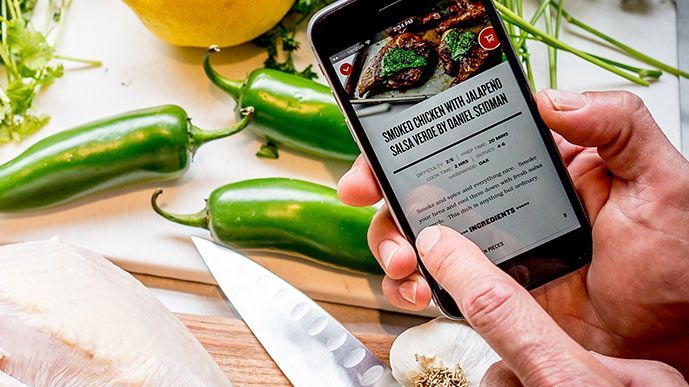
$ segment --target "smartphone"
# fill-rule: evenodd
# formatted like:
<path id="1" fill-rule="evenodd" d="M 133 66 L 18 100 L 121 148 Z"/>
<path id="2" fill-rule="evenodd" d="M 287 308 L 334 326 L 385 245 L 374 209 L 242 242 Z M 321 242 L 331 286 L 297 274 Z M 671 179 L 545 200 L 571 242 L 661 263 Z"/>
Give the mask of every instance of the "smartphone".
<path id="1" fill-rule="evenodd" d="M 313 51 L 355 138 L 381 186 L 386 202 L 401 232 L 412 242 L 424 227 L 440 224 L 456 230 L 480 246 L 491 261 L 528 289 L 533 289 L 590 263 L 592 246 L 590 225 L 550 132 L 539 115 L 534 97 L 497 12 L 490 0 L 344 0 L 330 5 L 312 18 L 308 32 Z M 453 298 L 430 276 L 419 259 L 419 269 L 430 285 L 435 303 L 446 317 L 460 320 L 462 316 Z"/>

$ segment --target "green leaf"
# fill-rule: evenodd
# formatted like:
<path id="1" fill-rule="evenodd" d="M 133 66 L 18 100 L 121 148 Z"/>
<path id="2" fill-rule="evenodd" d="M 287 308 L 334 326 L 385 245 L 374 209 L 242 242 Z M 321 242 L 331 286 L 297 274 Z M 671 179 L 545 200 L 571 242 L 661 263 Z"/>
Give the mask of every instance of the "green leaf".
<path id="1" fill-rule="evenodd" d="M 12 116 L 12 108 L 10 104 L 8 103 L 0 103 L 0 127 L 4 121 L 7 120 L 11 120 Z"/>
<path id="2" fill-rule="evenodd" d="M 256 38 L 252 41 L 253 44 L 259 47 L 265 48 L 269 47 L 274 44 L 273 43 L 275 39 L 275 34 L 270 31 L 265 33 Z"/>
<path id="3" fill-rule="evenodd" d="M 25 77 L 35 77 L 37 73 L 51 61 L 54 53 L 54 48 L 50 46 L 41 33 L 27 29 L 24 21 L 15 19 L 8 23 L 7 34 L 7 45 L 12 56 L 13 54 L 19 73 Z"/>
<path id="4" fill-rule="evenodd" d="M 18 141 L 34 133 L 47 124 L 50 116 L 33 112 L 32 106 L 37 93 L 44 87 L 63 75 L 64 69 L 62 63 L 52 63 L 55 55 L 54 49 L 46 40 L 45 35 L 31 29 L 28 24 L 31 17 L 31 12 L 36 4 L 36 0 L 0 0 L 7 5 L 12 1 L 12 6 L 20 10 L 21 14 L 12 16 L 10 20 L 3 21 L 4 44 L 0 46 L 2 57 L 9 63 L 2 63 L 6 66 L 7 81 L 0 89 L 0 142 Z M 58 11 L 64 12 L 71 0 L 64 1 L 59 5 L 53 5 Z"/>
<path id="5" fill-rule="evenodd" d="M 46 125 L 49 120 L 49 116 L 45 115 L 28 114 L 23 116 L 15 116 L 7 117 L 2 121 L 0 123 L 0 143 L 4 143 L 14 141 L 19 141 L 36 132 Z"/>
<path id="6" fill-rule="evenodd" d="M 278 148 L 276 144 L 270 141 L 262 145 L 260 149 L 256 154 L 256 157 L 260 158 L 271 159 L 278 159 L 279 157 Z"/>
<path id="7" fill-rule="evenodd" d="M 8 85 L 5 92 L 10 99 L 10 103 L 14 114 L 20 115 L 27 111 L 31 107 L 35 93 L 35 83 L 29 79 L 18 78 L 11 81 Z"/>
<path id="8" fill-rule="evenodd" d="M 45 87 L 51 83 L 56 79 L 61 78 L 64 74 L 64 67 L 62 63 L 58 63 L 58 64 L 45 67 L 39 79 L 37 79 L 38 83 L 41 87 Z"/>
<path id="9" fill-rule="evenodd" d="M 301 15 L 309 15 L 315 12 L 326 5 L 332 2 L 334 0 L 297 0 L 292 7 L 291 12 Z"/>
<path id="10" fill-rule="evenodd" d="M 298 74 L 302 77 L 313 80 L 317 78 L 319 78 L 318 77 L 317 73 L 313 71 L 313 65 L 309 65 L 302 71 Z"/>
<path id="11" fill-rule="evenodd" d="M 282 38 L 282 44 L 283 50 L 288 51 L 295 51 L 299 49 L 300 47 L 300 42 L 295 39 L 294 38 L 289 36 L 286 36 Z"/>
<path id="12" fill-rule="evenodd" d="M 334 1 L 332 0 L 296 0 L 291 9 L 281 22 L 264 34 L 253 40 L 253 44 L 266 49 L 268 56 L 264 63 L 265 67 L 304 77 L 304 78 L 311 79 L 317 78 L 317 74 L 312 70 L 310 66 L 301 71 L 297 70 L 292 57 L 292 53 L 300 48 L 301 44 L 295 37 L 296 31 L 307 21 L 309 16 L 319 9 Z"/>

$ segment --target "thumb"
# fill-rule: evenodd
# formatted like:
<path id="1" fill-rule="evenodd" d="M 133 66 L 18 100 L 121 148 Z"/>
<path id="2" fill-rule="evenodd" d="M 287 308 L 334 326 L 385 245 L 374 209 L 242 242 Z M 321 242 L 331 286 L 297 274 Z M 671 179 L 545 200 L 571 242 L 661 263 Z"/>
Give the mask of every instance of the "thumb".
<path id="1" fill-rule="evenodd" d="M 675 174 L 677 169 L 667 166 L 681 166 L 686 163 L 681 155 L 672 145 L 660 129 L 641 99 L 635 94 L 624 91 L 578 93 L 556 90 L 546 90 L 538 93 L 537 98 L 540 113 L 548 126 L 573 144 L 588 147 L 597 147 L 599 155 L 605 160 L 608 167 L 615 175 L 630 181 L 640 179 L 649 180 L 667 176 L 673 169 Z"/>
<path id="2" fill-rule="evenodd" d="M 525 385 L 556 385 L 568 380 L 575 380 L 582 385 L 616 385 L 617 381 L 612 374 L 564 332 L 527 291 L 490 261 L 479 247 L 452 229 L 440 226 L 425 228 L 419 235 L 416 242 L 419 255 L 428 272 L 453 296 L 466 320 L 494 349 Z"/>

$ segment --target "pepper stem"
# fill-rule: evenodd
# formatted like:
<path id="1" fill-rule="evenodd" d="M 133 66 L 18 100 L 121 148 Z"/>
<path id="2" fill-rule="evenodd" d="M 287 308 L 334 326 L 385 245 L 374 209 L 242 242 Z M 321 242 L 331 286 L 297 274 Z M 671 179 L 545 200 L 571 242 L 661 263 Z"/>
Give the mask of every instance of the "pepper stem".
<path id="1" fill-rule="evenodd" d="M 160 189 L 157 189 L 151 197 L 151 204 L 155 212 L 166 219 L 176 223 L 188 226 L 208 229 L 208 222 L 207 209 L 205 208 L 197 213 L 193 214 L 183 215 L 172 214 L 165 211 L 158 205 L 157 200 L 164 190 Z"/>
<path id="2" fill-rule="evenodd" d="M 215 130 L 203 130 L 191 124 L 190 135 L 190 149 L 193 155 L 197 149 L 206 143 L 233 135 L 245 129 L 253 117 L 254 113 L 254 107 L 248 107 L 241 110 L 242 119 L 234 125 L 226 128 Z"/>
<path id="3" fill-rule="evenodd" d="M 209 47 L 204 57 L 203 64 L 204 72 L 212 83 L 232 96 L 235 101 L 239 101 L 244 83 L 243 81 L 232 80 L 225 77 L 214 69 L 210 62 L 210 58 L 212 54 L 220 52 L 220 48 L 214 45 Z"/>

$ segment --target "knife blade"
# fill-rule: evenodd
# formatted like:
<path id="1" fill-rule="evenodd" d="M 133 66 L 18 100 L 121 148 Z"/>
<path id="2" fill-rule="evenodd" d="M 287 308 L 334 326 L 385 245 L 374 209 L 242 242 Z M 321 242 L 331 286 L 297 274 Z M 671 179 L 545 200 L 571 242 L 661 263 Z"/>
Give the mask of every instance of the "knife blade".
<path id="1" fill-rule="evenodd" d="M 392 376 L 390 370 L 342 325 L 310 298 L 265 268 L 239 253 L 202 238 L 192 237 L 195 246 L 224 294 L 278 366 L 294 386 L 388 386 L 399 385 Z"/>
<path id="2" fill-rule="evenodd" d="M 689 67 L 689 0 L 677 0 L 677 30 L 678 52 L 678 67 L 686 71 Z M 687 157 L 689 157 L 689 79 L 683 77 L 679 77 L 680 103 L 680 129 L 681 151 Z"/>

